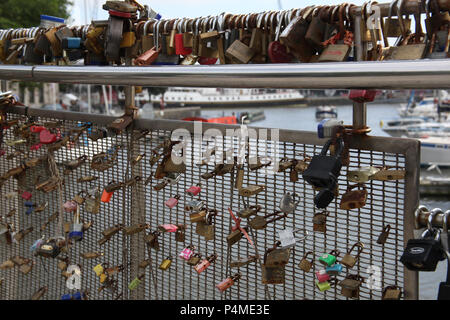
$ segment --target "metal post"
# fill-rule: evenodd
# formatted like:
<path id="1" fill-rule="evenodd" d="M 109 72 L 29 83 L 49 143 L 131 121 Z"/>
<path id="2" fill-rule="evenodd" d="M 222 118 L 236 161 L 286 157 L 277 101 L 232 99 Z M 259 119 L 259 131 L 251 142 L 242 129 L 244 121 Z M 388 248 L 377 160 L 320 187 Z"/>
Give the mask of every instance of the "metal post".
<path id="1" fill-rule="evenodd" d="M 353 122 L 352 120 L 353 129 L 361 129 L 366 127 L 367 119 L 367 108 L 366 103 L 353 102 Z M 357 15 L 355 18 L 355 45 L 356 55 L 355 57 L 357 61 L 361 61 L 363 58 L 363 50 L 364 50 L 361 39 L 362 39 L 361 34 L 360 21 L 361 23 L 361 16 Z"/>

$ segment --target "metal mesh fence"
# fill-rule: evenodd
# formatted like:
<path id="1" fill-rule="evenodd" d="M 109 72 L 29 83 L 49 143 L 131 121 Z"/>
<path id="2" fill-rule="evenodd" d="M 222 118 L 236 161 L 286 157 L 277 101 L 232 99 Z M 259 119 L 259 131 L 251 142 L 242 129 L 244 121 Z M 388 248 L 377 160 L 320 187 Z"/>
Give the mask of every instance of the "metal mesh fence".
<path id="1" fill-rule="evenodd" d="M 352 145 L 350 152 L 350 165 L 342 169 L 339 181 L 339 197 L 328 206 L 327 232 L 313 232 L 313 214 L 320 212 L 313 204 L 315 190 L 300 177 L 296 183 L 289 181 L 289 171 L 268 175 L 264 169 L 251 171 L 245 166 L 244 186 L 255 184 L 267 186 L 264 191 L 248 199 L 249 205 L 262 205 L 261 216 L 277 211 L 282 195 L 288 192 L 297 194 L 300 201 L 295 212 L 284 219 L 268 224 L 264 230 L 249 230 L 258 252 L 244 238 L 229 248 L 225 239 L 234 223 L 228 211 L 229 207 L 235 213 L 243 208 L 244 204 L 233 186 L 234 175 L 228 174 L 204 180 L 201 175 L 214 169 L 213 165 L 196 165 L 196 150 L 205 151 L 212 143 L 205 140 L 196 145 L 192 123 L 177 121 L 136 121 L 134 129 L 120 135 L 95 141 L 88 139 L 87 134 L 111 121 L 108 117 L 59 112 L 51 113 L 34 110 L 35 122 L 61 121 L 61 132 L 67 132 L 89 121 L 94 125 L 80 136 L 76 144 L 61 149 L 54 154 L 57 164 L 86 155 L 88 159 L 86 163 L 68 174 L 60 173 L 64 178 L 63 201 L 71 199 L 81 191 L 96 187 L 102 190 L 110 181 L 122 182 L 136 175 L 143 178 L 134 185 L 115 192 L 110 203 L 102 203 L 98 214 L 87 213 L 82 206 L 81 217 L 86 222 L 92 221 L 92 226 L 85 232 L 83 241 L 75 242 L 64 256 L 68 256 L 70 264 L 80 264 L 82 289 L 89 289 L 89 299 L 346 299 L 337 285 L 325 292 L 320 292 L 316 285 L 315 272 L 324 268 L 318 261 L 319 256 L 334 249 L 341 250 L 340 258 L 359 240 L 365 245 L 358 263 L 350 271 L 345 267 L 337 279 L 342 280 L 349 274 L 358 274 L 367 280 L 379 276 L 379 288 L 370 287 L 367 281 L 360 288 L 360 299 L 381 299 L 382 288 L 391 285 L 417 287 L 417 278 L 406 279 L 404 267 L 399 261 L 407 235 L 412 231 L 404 219 L 413 212 L 405 212 L 407 197 L 417 193 L 417 186 L 406 181 L 417 174 L 406 165 L 408 139 L 395 139 L 396 147 L 392 147 L 392 138 L 365 138 L 365 142 Z M 45 286 L 49 289 L 42 299 L 60 299 L 63 294 L 72 292 L 66 286 L 66 279 L 57 265 L 59 260 L 32 256 L 30 246 L 43 235 L 53 236 L 58 234 L 58 220 L 51 221 L 43 228 L 51 215 L 61 209 L 57 192 L 44 193 L 35 189 L 36 181 L 42 181 L 50 174 L 46 162 L 28 170 L 19 179 L 11 178 L 2 185 L 1 216 L 18 230 L 33 226 L 34 230 L 17 243 L 0 245 L 0 257 L 2 262 L 17 254 L 34 260 L 33 272 L 23 275 L 16 267 L 0 271 L 3 282 L 0 287 L 1 299 L 29 299 L 40 288 Z M 238 269 L 229 268 L 229 261 L 259 253 L 261 257 L 278 239 L 278 232 L 288 227 L 308 230 L 309 236 L 292 249 L 289 262 L 286 266 L 285 284 L 262 285 L 261 264 L 253 263 Z M 189 159 L 186 170 L 179 182 L 156 192 L 153 187 L 159 180 L 151 179 L 149 184 L 145 183 L 156 167 L 150 165 L 152 150 L 160 144 L 164 137 L 169 137 L 175 128 L 186 128 L 191 135 L 186 146 Z M 365 184 L 368 191 L 367 203 L 362 209 L 346 211 L 339 208 L 340 199 L 349 184 L 345 172 L 363 166 L 390 166 L 402 170 L 406 169 L 407 180 L 387 181 L 371 180 Z M 214 240 L 208 241 L 196 233 L 196 226 L 189 221 L 189 213 L 184 210 L 184 204 L 193 199 L 184 191 L 197 183 L 201 184 L 201 192 L 198 197 L 210 208 L 220 212 L 214 221 L 215 229 Z M 311 133 L 280 130 L 279 158 L 300 158 L 320 153 L 322 142 Z M 156 230 L 160 224 L 187 224 L 184 242 L 176 241 L 174 233 L 163 233 L 159 238 L 160 250 L 148 248 L 143 240 L 144 235 Z M 204 258 L 214 252 L 219 258 L 200 275 L 178 255 L 185 247 L 192 244 Z M 112 266 L 124 265 L 124 270 L 117 274 L 117 289 L 113 291 L 106 289 L 99 292 L 100 282 L 92 267 L 104 262 Z M 118 144 L 122 145 L 113 168 L 101 172 L 90 169 L 91 157 Z M 128 226 L 137 223 L 149 223 L 150 229 L 128 237 L 120 232 L 103 245 L 98 244 L 102 231 L 117 224 Z M 37 151 L 29 151 L 29 147 L 17 146 L 23 153 L 9 160 L 5 158 L 14 151 L 10 146 L 0 162 L 0 174 L 18 166 L 25 157 L 44 155 L 48 152 L 44 146 Z M 259 135 L 250 141 L 247 151 L 262 156 L 275 143 Z M 25 189 L 33 194 L 31 201 L 37 205 L 49 203 L 44 212 L 27 214 L 21 194 Z M 214 286 L 239 270 L 243 277 L 223 294 Z M 309 251 L 313 252 L 314 267 L 307 273 L 301 270 L 298 265 L 304 254 Z M 226 136 L 215 145 L 223 150 L 233 148 L 237 153 L 236 137 Z M 388 223 L 392 228 L 386 244 L 380 246 L 376 241 L 383 228 Z M 135 290 L 128 290 L 128 284 L 140 274 L 145 274 L 143 281 Z M 8 119 L 28 120 L 21 108 L 8 114 Z M 172 209 L 165 206 L 165 200 L 180 194 L 179 204 Z M 98 250 L 104 255 L 94 259 L 84 259 L 79 254 Z M 159 265 L 171 255 L 173 264 L 166 270 L 158 269 Z M 217 129 L 221 132 L 234 126 L 208 125 L 201 130 Z M 81 176 L 98 176 L 96 181 L 80 183 L 76 182 Z M 145 269 L 137 268 L 140 261 L 151 258 L 151 265 Z M 12 130 L 6 130 L 4 141 L 16 139 Z M 134 165 L 128 160 L 145 153 L 145 158 Z M 150 132 L 137 141 L 139 133 L 146 128 Z M 5 195 L 19 190 L 16 197 L 8 200 Z M 72 214 L 64 213 L 64 221 L 71 221 Z M 17 212 L 10 217 L 5 217 L 15 208 Z"/>

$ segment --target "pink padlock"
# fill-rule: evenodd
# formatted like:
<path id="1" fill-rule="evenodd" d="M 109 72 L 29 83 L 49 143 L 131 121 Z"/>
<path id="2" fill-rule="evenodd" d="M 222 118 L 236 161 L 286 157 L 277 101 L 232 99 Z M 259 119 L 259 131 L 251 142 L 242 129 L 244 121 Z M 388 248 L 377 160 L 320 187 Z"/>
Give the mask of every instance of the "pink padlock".
<path id="1" fill-rule="evenodd" d="M 71 200 L 65 202 L 63 206 L 65 212 L 70 213 L 75 212 L 77 209 L 77 203 L 75 201 Z"/>
<path id="2" fill-rule="evenodd" d="M 178 199 L 179 201 L 180 197 L 181 196 L 177 195 L 176 196 L 169 199 L 165 202 L 165 205 L 171 209 L 177 205 L 178 203 Z"/>
<path id="3" fill-rule="evenodd" d="M 241 276 L 240 273 L 236 273 L 235 275 L 227 278 L 223 281 L 216 285 L 216 288 L 220 291 L 222 292 L 226 290 L 232 286 L 235 282 L 235 281 L 239 280 Z"/>
<path id="4" fill-rule="evenodd" d="M 188 190 L 187 188 L 186 193 L 191 195 L 192 196 L 196 196 L 201 192 L 201 188 L 199 184 L 195 185 L 197 186 L 191 186 Z"/>
<path id="5" fill-rule="evenodd" d="M 185 260 L 189 260 L 193 254 L 194 253 L 193 248 L 194 247 L 189 246 L 182 250 L 180 254 L 179 253 L 179 257 L 185 259 Z"/>
<path id="6" fill-rule="evenodd" d="M 163 232 L 176 232 L 178 230 L 178 226 L 173 224 L 162 224 L 164 225 L 159 225 L 158 228 L 159 229 Z"/>
<path id="7" fill-rule="evenodd" d="M 320 270 L 316 272 L 316 276 L 319 282 L 320 283 L 328 281 L 330 278 L 330 277 L 326 272 L 326 270 Z"/>
<path id="8" fill-rule="evenodd" d="M 356 90 L 354 89 L 350 91 L 349 95 L 349 99 L 354 101 L 357 102 L 363 103 L 364 102 L 373 102 L 376 95 L 377 90 Z"/>
<path id="9" fill-rule="evenodd" d="M 25 191 L 21 194 L 21 197 L 25 200 L 30 200 L 32 198 L 32 194 L 30 193 L 31 192 Z"/>
<path id="10" fill-rule="evenodd" d="M 210 266 L 212 262 L 216 260 L 217 256 L 216 254 L 213 254 L 202 261 L 194 267 L 195 271 L 199 274 L 201 273 Z"/>

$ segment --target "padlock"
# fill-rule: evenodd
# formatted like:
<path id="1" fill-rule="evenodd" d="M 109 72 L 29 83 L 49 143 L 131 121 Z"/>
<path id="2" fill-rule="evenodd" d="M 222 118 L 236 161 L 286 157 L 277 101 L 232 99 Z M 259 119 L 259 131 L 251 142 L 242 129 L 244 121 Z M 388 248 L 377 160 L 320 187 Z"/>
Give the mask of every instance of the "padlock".
<path id="1" fill-rule="evenodd" d="M 294 236 L 294 232 L 292 229 L 288 228 L 285 229 L 278 232 L 279 239 L 279 247 L 283 249 L 288 248 L 294 247 L 296 243 L 296 240 Z"/>
<path id="2" fill-rule="evenodd" d="M 348 210 L 359 209 L 365 206 L 367 199 L 368 192 L 363 184 L 362 186 L 358 184 L 357 185 L 349 186 L 346 193 L 342 195 L 340 204 L 340 208 L 344 210 Z M 362 190 L 351 190 L 357 187 L 362 187 Z"/>
<path id="3" fill-rule="evenodd" d="M 202 258 L 201 254 L 197 253 L 195 253 L 187 260 L 187 264 L 193 266 L 197 265 L 201 260 L 201 256 Z"/>
<path id="4" fill-rule="evenodd" d="M 43 237 L 40 239 L 36 240 L 30 248 L 30 251 L 33 252 L 34 252 L 39 249 L 39 248 L 44 242 L 44 237 Z"/>
<path id="5" fill-rule="evenodd" d="M 179 197 L 181 196 L 177 195 L 173 197 L 168 199 L 165 203 L 166 206 L 171 209 L 175 207 L 178 203 L 178 200 L 181 198 Z"/>
<path id="6" fill-rule="evenodd" d="M 15 265 L 20 266 L 27 263 L 28 261 L 29 260 L 25 258 L 20 256 L 14 256 L 9 259 L 15 264 Z"/>
<path id="7" fill-rule="evenodd" d="M 359 259 L 362 252 L 364 248 L 364 244 L 361 242 L 356 242 L 351 248 L 345 255 L 340 262 L 348 268 L 353 268 L 356 263 Z M 357 246 L 358 250 L 358 251 L 356 256 L 352 256 L 351 253 Z"/>
<path id="8" fill-rule="evenodd" d="M 257 230 L 264 229 L 269 223 L 274 222 L 281 219 L 286 218 L 287 214 L 285 213 L 281 214 L 281 212 L 279 211 L 275 211 L 274 213 L 263 216 L 257 216 L 253 218 L 253 219 L 249 221 L 249 225 L 254 229 Z M 269 220 L 265 220 L 268 218 L 273 216 L 275 216 L 275 217 Z"/>
<path id="9" fill-rule="evenodd" d="M 56 258 L 59 254 L 61 252 L 61 248 L 65 245 L 65 239 L 63 238 L 49 238 L 45 243 L 41 245 L 37 251 L 37 255 L 44 257 L 50 258 Z"/>
<path id="10" fill-rule="evenodd" d="M 121 183 L 117 183 L 113 181 L 112 181 L 106 186 L 105 186 L 101 199 L 101 201 L 105 203 L 109 203 L 115 191 L 116 191 L 123 187 L 123 184 Z"/>
<path id="11" fill-rule="evenodd" d="M 32 198 L 32 193 L 28 192 L 29 191 L 24 191 L 21 195 L 21 196 L 23 199 L 28 201 L 29 200 Z"/>
<path id="12" fill-rule="evenodd" d="M 102 235 L 107 238 L 110 238 L 117 233 L 122 229 L 122 225 L 119 224 L 102 231 Z"/>
<path id="13" fill-rule="evenodd" d="M 4 261 L 1 265 L 0 263 L 0 270 L 5 270 L 13 268 L 15 266 L 14 262 L 10 260 L 8 260 Z"/>
<path id="14" fill-rule="evenodd" d="M 190 219 L 191 223 L 205 222 L 205 218 L 207 214 L 207 210 L 205 209 L 202 210 L 198 212 L 195 212 L 190 214 Z"/>
<path id="15" fill-rule="evenodd" d="M 240 189 L 239 190 L 239 195 L 241 196 L 248 197 L 256 195 L 261 192 L 265 189 L 265 186 L 261 185 L 249 185 L 251 186 L 244 187 Z"/>
<path id="16" fill-rule="evenodd" d="M 150 259 L 146 259 L 146 260 L 141 261 L 138 266 L 138 268 L 143 269 L 148 268 L 146 267 L 150 266 L 151 262 Z"/>
<path id="17" fill-rule="evenodd" d="M 185 242 L 185 234 L 184 229 L 182 230 L 183 229 L 178 229 L 175 233 L 175 241 L 180 242 Z"/>
<path id="18" fill-rule="evenodd" d="M 389 234 L 391 227 L 389 224 L 383 227 L 383 231 L 380 234 L 377 240 L 377 243 L 381 245 L 385 244 L 389 235 Z"/>
<path id="19" fill-rule="evenodd" d="M 397 286 L 388 286 L 384 288 L 382 294 L 382 300 L 400 300 L 402 293 L 401 288 Z"/>
<path id="20" fill-rule="evenodd" d="M 321 18 L 321 13 L 329 8 L 329 6 L 320 8 L 318 7 L 313 10 L 311 17 L 311 21 L 305 35 L 305 38 L 311 46 L 317 50 L 322 50 L 322 43 L 325 39 L 326 24 Z"/>
<path id="21" fill-rule="evenodd" d="M 34 229 L 34 227 L 28 227 L 30 228 L 23 229 L 15 233 L 14 232 L 13 238 L 18 242 L 24 238 L 27 234 L 31 233 Z"/>
<path id="22" fill-rule="evenodd" d="M 80 213 L 79 206 L 77 206 L 76 212 L 73 219 L 71 231 L 69 233 L 69 239 L 71 239 L 75 241 L 81 241 L 83 238 L 83 225 L 80 221 Z"/>
<path id="23" fill-rule="evenodd" d="M 247 218 L 247 219 L 254 215 L 255 215 L 263 208 L 259 205 L 253 205 L 255 206 L 250 206 L 243 209 L 237 213 L 239 217 L 243 218 Z"/>
<path id="24" fill-rule="evenodd" d="M 192 200 L 185 204 L 185 211 L 197 212 L 202 210 L 201 209 L 204 207 L 204 202 L 201 200 Z"/>
<path id="25" fill-rule="evenodd" d="M 104 255 L 104 253 L 102 252 L 84 252 L 86 253 L 81 253 L 80 256 L 85 259 L 95 259 Z"/>
<path id="26" fill-rule="evenodd" d="M 331 289 L 332 285 L 334 285 L 338 282 L 337 281 L 336 279 L 331 279 L 330 281 L 320 282 L 316 280 L 316 285 L 318 289 L 322 292 L 324 292 Z"/>
<path id="27" fill-rule="evenodd" d="M 342 264 L 336 263 L 335 264 L 331 266 L 327 266 L 325 270 L 327 273 L 327 274 L 336 276 L 340 274 L 342 272 L 343 268 Z"/>
<path id="28" fill-rule="evenodd" d="M 42 287 L 38 290 L 32 295 L 31 300 L 40 300 L 41 297 L 45 295 L 46 292 L 47 294 L 48 289 L 45 285 L 44 287 Z"/>
<path id="29" fill-rule="evenodd" d="M 280 34 L 281 32 L 282 20 L 284 20 L 285 13 L 278 12 L 277 17 L 278 23 L 275 32 L 275 39 L 269 43 L 267 50 L 269 58 L 272 63 L 288 63 L 292 61 L 294 57 L 290 52 L 289 54 L 287 47 L 279 41 Z"/>
<path id="30" fill-rule="evenodd" d="M 212 223 L 202 222 L 198 222 L 196 226 L 196 233 L 204 237 L 206 241 L 213 240 L 214 240 L 215 230 L 215 228 L 213 224 Z"/>
<path id="31" fill-rule="evenodd" d="M 408 240 L 407 245 L 400 259 L 400 260 L 409 270 L 416 271 L 435 271 L 438 262 L 445 259 L 444 251 L 440 239 L 440 230 L 433 228 L 431 229 L 426 229 L 420 239 L 412 239 Z"/>
<path id="32" fill-rule="evenodd" d="M 311 57 L 314 53 L 314 50 L 306 40 L 305 37 L 309 24 L 307 20 L 313 10 L 313 7 L 309 7 L 302 10 L 301 15 L 294 17 L 286 27 L 280 35 L 280 42 L 285 45 L 288 46 L 292 53 L 302 62 L 310 62 Z"/>
<path id="33" fill-rule="evenodd" d="M 98 214 L 100 210 L 100 206 L 101 202 L 100 193 L 98 188 L 96 188 L 92 195 L 88 191 L 88 195 L 86 199 L 85 198 L 84 209 L 89 213 L 94 214 Z"/>
<path id="34" fill-rule="evenodd" d="M 203 272 L 205 270 L 217 259 L 217 255 L 216 254 L 212 254 L 205 259 L 200 262 L 201 263 L 196 264 L 194 268 L 197 273 L 199 274 Z"/>
<path id="35" fill-rule="evenodd" d="M 371 166 L 367 167 L 361 167 L 357 170 L 348 170 L 347 173 L 347 180 L 351 182 L 362 183 L 369 181 L 373 176 L 373 175 L 377 173 L 381 169 L 374 167 Z"/>
<path id="36" fill-rule="evenodd" d="M 313 186 L 319 188 L 328 188 L 332 189 L 337 182 L 340 172 L 342 166 L 341 157 L 342 152 L 344 148 L 343 141 L 341 138 L 337 139 L 338 147 L 334 156 L 327 156 L 326 154 L 328 150 L 331 145 L 332 141 L 331 139 L 327 141 L 322 150 L 320 155 L 314 155 L 310 162 L 308 167 L 303 173 L 303 179 Z"/>
<path id="37" fill-rule="evenodd" d="M 290 254 L 290 248 L 282 249 L 273 248 L 267 250 L 264 257 L 264 264 L 269 267 L 272 267 L 283 266 L 287 264 L 289 260 Z"/>
<path id="38" fill-rule="evenodd" d="M 401 36 L 402 34 L 402 27 L 407 28 L 405 29 L 410 30 L 411 20 L 409 19 L 403 19 L 403 25 L 401 26 L 398 18 L 392 18 L 393 12 L 393 8 L 398 2 L 398 0 L 392 0 L 389 6 L 388 16 L 385 21 L 384 26 L 384 30 L 383 30 L 387 37 L 393 37 L 397 38 Z"/>
<path id="39" fill-rule="evenodd" d="M 232 260 L 230 263 L 230 268 L 238 268 L 243 267 L 253 262 L 256 262 L 259 258 L 259 256 L 255 255 L 254 256 L 250 256 L 245 258 L 239 258 L 236 260 Z"/>
<path id="40" fill-rule="evenodd" d="M 310 260 L 312 261 L 307 260 L 308 255 L 313 255 L 313 252 L 311 251 L 309 251 L 305 253 L 298 266 L 299 266 L 299 268 L 305 272 L 309 272 L 311 269 L 313 265 L 313 260 Z"/>
<path id="41" fill-rule="evenodd" d="M 285 282 L 285 266 L 269 267 L 264 264 L 262 266 L 262 283 L 265 284 L 284 284 Z"/>
<path id="42" fill-rule="evenodd" d="M 295 198 L 295 194 L 292 194 L 292 195 L 288 192 L 289 193 L 285 193 L 282 198 L 279 206 L 281 211 L 286 214 L 292 214 L 295 212 L 295 208 L 296 208 L 300 201 L 295 202 L 294 200 Z"/>
<path id="43" fill-rule="evenodd" d="M 128 286 L 129 290 L 135 290 L 139 285 L 142 281 L 142 280 L 145 276 L 145 274 L 144 274 L 142 275 L 141 275 L 137 277 L 133 280 L 132 281 Z"/>
<path id="44" fill-rule="evenodd" d="M 170 257 L 168 257 L 160 264 L 159 269 L 163 270 L 167 270 L 170 266 L 172 262 L 172 257 L 168 256 Z"/>
<path id="45" fill-rule="evenodd" d="M 278 171 L 276 172 L 283 172 L 290 168 L 294 165 L 294 162 L 285 158 L 282 158 L 278 164 Z"/>
<path id="46" fill-rule="evenodd" d="M 361 103 L 368 102 L 373 102 L 375 98 L 377 90 L 363 90 L 351 89 L 349 95 L 349 99 L 353 101 Z"/>
<path id="47" fill-rule="evenodd" d="M 162 224 L 164 225 L 159 225 L 158 228 L 161 232 L 176 232 L 179 228 L 179 226 L 178 225 L 170 224 Z"/>
<path id="48" fill-rule="evenodd" d="M 321 212 L 314 214 L 313 219 L 313 231 L 326 233 L 326 220 L 330 213 L 329 211 L 324 211 L 322 212 Z"/>
<path id="49" fill-rule="evenodd" d="M 193 246 L 189 246 L 185 248 L 184 248 L 179 255 L 180 258 L 187 260 L 189 260 L 194 253 L 194 248 Z"/>
<path id="50" fill-rule="evenodd" d="M 24 264 L 19 267 L 19 271 L 23 274 L 25 275 L 31 272 L 34 264 L 32 260 L 29 260 L 29 262 Z"/>
<path id="51" fill-rule="evenodd" d="M 201 191 L 201 185 L 199 184 L 195 185 L 197 186 L 192 186 L 186 190 L 186 193 L 194 197 L 195 196 L 197 196 Z"/>
<path id="52" fill-rule="evenodd" d="M 342 295 L 348 298 L 358 298 L 359 296 L 360 287 L 364 280 L 363 278 L 358 275 L 348 275 L 345 279 L 338 283 L 342 287 L 341 292 Z"/>
<path id="53" fill-rule="evenodd" d="M 315 276 L 316 274 L 316 277 L 319 282 L 320 283 L 328 281 L 330 278 L 331 277 L 327 274 L 326 270 L 318 270 L 320 271 L 316 271 Z"/>
<path id="54" fill-rule="evenodd" d="M 158 237 L 160 234 L 160 232 L 158 231 L 154 231 L 144 236 L 144 240 L 148 247 L 152 248 L 158 251 L 159 251 L 159 246 Z"/>
<path id="55" fill-rule="evenodd" d="M 240 273 L 236 273 L 236 274 L 232 276 L 227 278 L 223 281 L 216 285 L 216 288 L 220 291 L 222 292 L 226 290 L 232 286 L 235 282 L 241 278 L 241 274 Z"/>
<path id="56" fill-rule="evenodd" d="M 323 264 L 325 267 L 330 266 L 331 266 L 336 263 L 337 259 L 338 255 L 339 257 L 340 251 L 338 250 L 333 250 L 329 253 L 323 254 L 323 255 L 319 257 L 319 262 Z"/>
<path id="57" fill-rule="evenodd" d="M 79 205 L 83 205 L 85 201 L 85 197 L 81 196 L 87 192 L 83 190 L 78 193 L 78 194 L 74 196 L 72 200 L 76 202 Z"/>
<path id="58" fill-rule="evenodd" d="M 231 246 L 237 242 L 242 239 L 243 235 L 243 234 L 240 229 L 236 229 L 229 234 L 226 239 L 227 241 L 228 246 Z"/>

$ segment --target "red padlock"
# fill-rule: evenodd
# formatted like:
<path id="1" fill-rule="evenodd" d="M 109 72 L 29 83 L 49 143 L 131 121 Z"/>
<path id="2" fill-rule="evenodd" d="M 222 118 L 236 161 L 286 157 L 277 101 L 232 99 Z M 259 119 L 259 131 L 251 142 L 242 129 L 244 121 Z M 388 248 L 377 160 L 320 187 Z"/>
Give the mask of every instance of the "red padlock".
<path id="1" fill-rule="evenodd" d="M 4 149 L 0 149 L 0 157 L 6 154 L 6 151 Z"/>
<path id="2" fill-rule="evenodd" d="M 183 38 L 183 34 L 181 33 L 179 33 L 175 35 L 175 51 L 176 55 L 181 55 L 186 56 L 192 53 L 192 48 L 188 48 L 184 47 Z"/>
<path id="3" fill-rule="evenodd" d="M 131 19 L 132 17 L 132 13 L 118 11 L 110 9 L 109 8 L 109 12 L 110 16 L 113 16 L 122 18 Z"/>
<path id="4" fill-rule="evenodd" d="M 35 151 L 39 150 L 42 146 L 42 144 L 40 143 L 35 145 L 32 145 L 30 148 L 31 151 Z"/>
<path id="5" fill-rule="evenodd" d="M 192 196 L 196 196 L 201 192 L 201 188 L 199 184 L 195 185 L 197 186 L 192 186 L 188 189 L 186 190 L 186 194 L 187 193 Z"/>
<path id="6" fill-rule="evenodd" d="M 39 136 L 41 145 L 42 144 L 49 144 L 53 143 L 57 141 L 57 135 L 50 132 L 49 130 L 45 129 L 41 131 L 40 132 L 40 136 Z"/>
<path id="7" fill-rule="evenodd" d="M 25 191 L 21 194 L 21 197 L 25 200 L 30 200 L 32 198 L 32 194 L 30 193 L 31 192 Z"/>
<path id="8" fill-rule="evenodd" d="M 353 100 L 353 101 L 361 103 L 366 102 L 373 102 L 376 95 L 376 90 L 350 90 L 349 99 Z"/>
<path id="9" fill-rule="evenodd" d="M 222 292 L 226 290 L 232 286 L 239 278 L 240 280 L 240 274 L 238 273 L 234 275 L 234 276 L 226 278 L 225 280 L 218 284 L 216 286 L 217 289 Z"/>
<path id="10" fill-rule="evenodd" d="M 165 203 L 165 205 L 171 209 L 177 205 L 178 203 L 178 199 L 179 201 L 180 197 L 181 196 L 177 195 L 175 197 L 168 199 Z"/>
<path id="11" fill-rule="evenodd" d="M 286 46 L 285 46 L 278 41 L 274 41 L 269 44 L 268 50 L 268 54 L 271 62 L 274 63 L 287 63 L 291 62 L 294 58 L 293 54 L 288 53 L 287 50 Z"/>
<path id="12" fill-rule="evenodd" d="M 46 130 L 46 128 L 42 126 L 31 126 L 30 129 L 31 132 L 36 133 L 40 133 L 41 131 Z"/>
<path id="13" fill-rule="evenodd" d="M 216 58 L 199 57 L 199 60 L 198 61 L 200 65 L 211 65 L 216 63 L 218 59 Z"/>
<path id="14" fill-rule="evenodd" d="M 104 189 L 103 193 L 102 194 L 101 201 L 105 203 L 109 203 L 112 197 L 114 192 L 108 192 Z"/>
<path id="15" fill-rule="evenodd" d="M 175 232 L 180 228 L 176 225 L 172 224 L 163 224 L 158 226 L 158 229 L 163 232 Z"/>
<path id="16" fill-rule="evenodd" d="M 330 277 L 326 272 L 326 270 L 320 270 L 316 272 L 316 276 L 319 282 L 320 283 L 328 281 L 330 278 Z"/>

